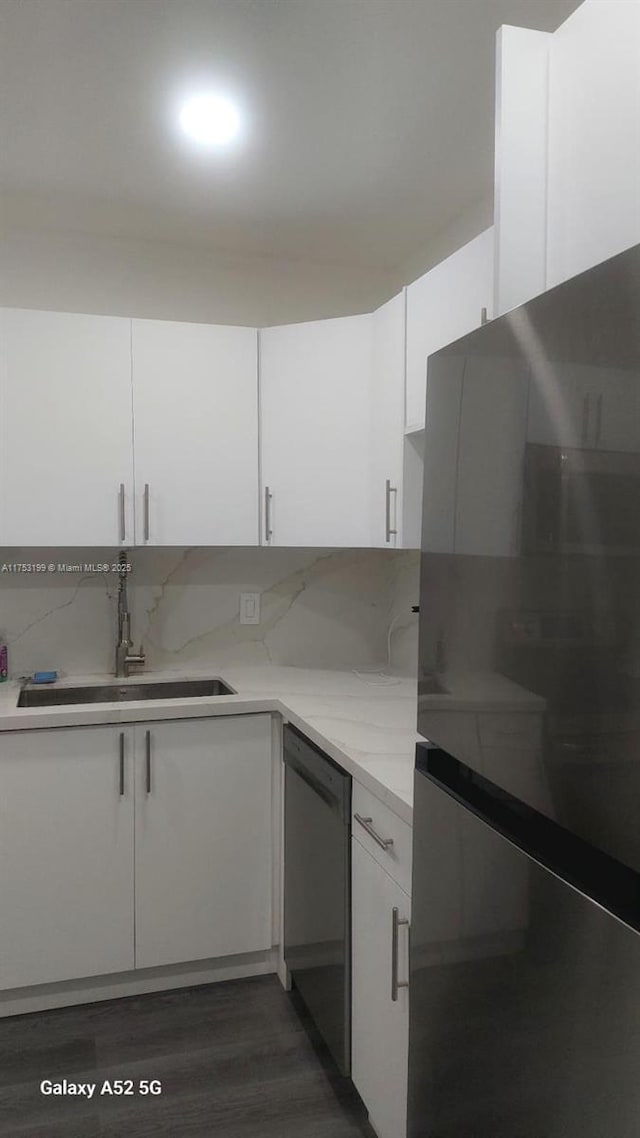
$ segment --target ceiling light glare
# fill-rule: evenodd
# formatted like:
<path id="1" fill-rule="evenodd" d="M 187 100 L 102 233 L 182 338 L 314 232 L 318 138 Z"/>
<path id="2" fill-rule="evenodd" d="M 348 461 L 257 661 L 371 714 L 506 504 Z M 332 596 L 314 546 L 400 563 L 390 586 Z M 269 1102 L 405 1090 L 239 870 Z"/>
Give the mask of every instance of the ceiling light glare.
<path id="1" fill-rule="evenodd" d="M 185 134 L 193 141 L 202 146 L 214 147 L 227 145 L 235 140 L 240 133 L 241 121 L 237 107 L 228 98 L 210 94 L 203 94 L 191 98 L 184 105 L 180 114 L 180 125 Z"/>

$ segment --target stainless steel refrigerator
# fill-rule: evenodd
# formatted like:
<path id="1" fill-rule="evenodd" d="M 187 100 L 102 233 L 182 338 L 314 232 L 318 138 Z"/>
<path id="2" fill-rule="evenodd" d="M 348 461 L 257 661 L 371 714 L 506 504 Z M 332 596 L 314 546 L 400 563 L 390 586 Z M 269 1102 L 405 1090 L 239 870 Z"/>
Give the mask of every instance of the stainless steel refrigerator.
<path id="1" fill-rule="evenodd" d="M 640 1120 L 640 245 L 566 282 L 430 357 L 428 366 L 420 610 L 419 730 L 431 743 L 417 747 L 410 984 L 409 1138 L 638 1138 Z"/>

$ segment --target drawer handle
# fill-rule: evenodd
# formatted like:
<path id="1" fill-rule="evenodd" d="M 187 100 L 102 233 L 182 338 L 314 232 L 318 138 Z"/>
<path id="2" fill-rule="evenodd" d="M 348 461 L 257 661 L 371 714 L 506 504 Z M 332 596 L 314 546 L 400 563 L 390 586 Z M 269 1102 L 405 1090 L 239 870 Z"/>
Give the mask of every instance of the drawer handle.
<path id="1" fill-rule="evenodd" d="M 371 817 L 363 817 L 357 813 L 354 813 L 354 818 L 365 830 L 381 848 L 388 852 L 394 844 L 393 838 L 383 838 L 377 833 L 373 827 Z"/>
<path id="2" fill-rule="evenodd" d="M 399 926 L 409 926 L 409 921 L 405 918 L 399 918 L 399 911 L 397 907 L 392 907 L 392 961 L 391 998 L 392 1002 L 397 1002 L 399 988 L 409 988 L 409 981 L 398 981 L 398 934 Z"/>

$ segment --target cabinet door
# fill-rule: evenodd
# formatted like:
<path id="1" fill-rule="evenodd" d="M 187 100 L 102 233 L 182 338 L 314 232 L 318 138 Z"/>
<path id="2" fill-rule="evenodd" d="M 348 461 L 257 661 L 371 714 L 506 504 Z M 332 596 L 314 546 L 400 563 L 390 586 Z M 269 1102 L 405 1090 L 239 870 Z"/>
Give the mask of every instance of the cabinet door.
<path id="1" fill-rule="evenodd" d="M 270 717 L 263 715 L 160 723 L 136 728 L 136 967 L 141 968 L 264 950 L 271 948 L 271 744 Z"/>
<path id="2" fill-rule="evenodd" d="M 133 843 L 133 779 L 130 732 L 122 733 L 124 745 L 121 781 L 120 732 L 110 727 L 28 731 L 2 735 L 0 756 L 0 988 L 7 989 L 130 970 L 134 964 Z"/>
<path id="3" fill-rule="evenodd" d="M 373 313 L 373 338 L 371 416 L 372 431 L 371 446 L 371 545 L 382 547 L 402 547 L 402 494 L 404 417 L 405 293 L 401 293 Z"/>
<path id="4" fill-rule="evenodd" d="M 262 482 L 269 499 L 263 529 L 265 544 L 284 546 L 370 546 L 370 428 L 372 315 L 366 315 L 265 329 L 260 333 L 262 453 Z"/>
<path id="5" fill-rule="evenodd" d="M 5 545 L 80 546 L 125 544 L 133 541 L 133 469 L 130 342 L 129 319 L 5 308 L 0 316 L 0 541 Z"/>
<path id="6" fill-rule="evenodd" d="M 407 287 L 406 427 L 411 431 L 424 427 L 425 417 L 427 362 L 429 355 L 471 331 L 481 323 L 481 311 L 484 306 L 490 314 L 493 294 L 493 227 L 491 227 Z"/>
<path id="7" fill-rule="evenodd" d="M 258 432 L 257 331 L 250 328 L 192 324 L 134 319 L 132 327 L 136 494 L 136 542 L 157 545 L 258 545 Z"/>
<path id="8" fill-rule="evenodd" d="M 409 995 L 406 987 L 399 987 L 396 1001 L 392 1001 L 392 916 L 395 907 L 400 920 L 409 920 L 410 899 L 354 837 L 352 841 L 352 1078 L 369 1112 L 371 1122 L 379 1138 L 402 1138 L 406 1133 Z M 408 925 L 399 925 L 397 932 L 398 960 L 398 980 L 402 982 L 408 979 Z"/>

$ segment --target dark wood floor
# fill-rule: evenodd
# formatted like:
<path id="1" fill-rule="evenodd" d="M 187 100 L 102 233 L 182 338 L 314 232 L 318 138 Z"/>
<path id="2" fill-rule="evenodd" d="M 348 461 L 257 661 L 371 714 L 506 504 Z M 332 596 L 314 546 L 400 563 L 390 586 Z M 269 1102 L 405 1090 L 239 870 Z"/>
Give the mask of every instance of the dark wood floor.
<path id="1" fill-rule="evenodd" d="M 58 1010 L 0 1020 L 0 1135 L 4 1138 L 278 1138 L 374 1138 L 361 1103 L 349 1081 L 339 1077 L 292 1000 L 275 978 L 269 976 Z M 110 1097 L 98 1094 L 104 1079 L 159 1079 L 163 1083 L 161 1096 Z M 93 1099 L 43 1096 L 39 1090 L 42 1079 L 64 1080 L 98 1083 Z"/>

